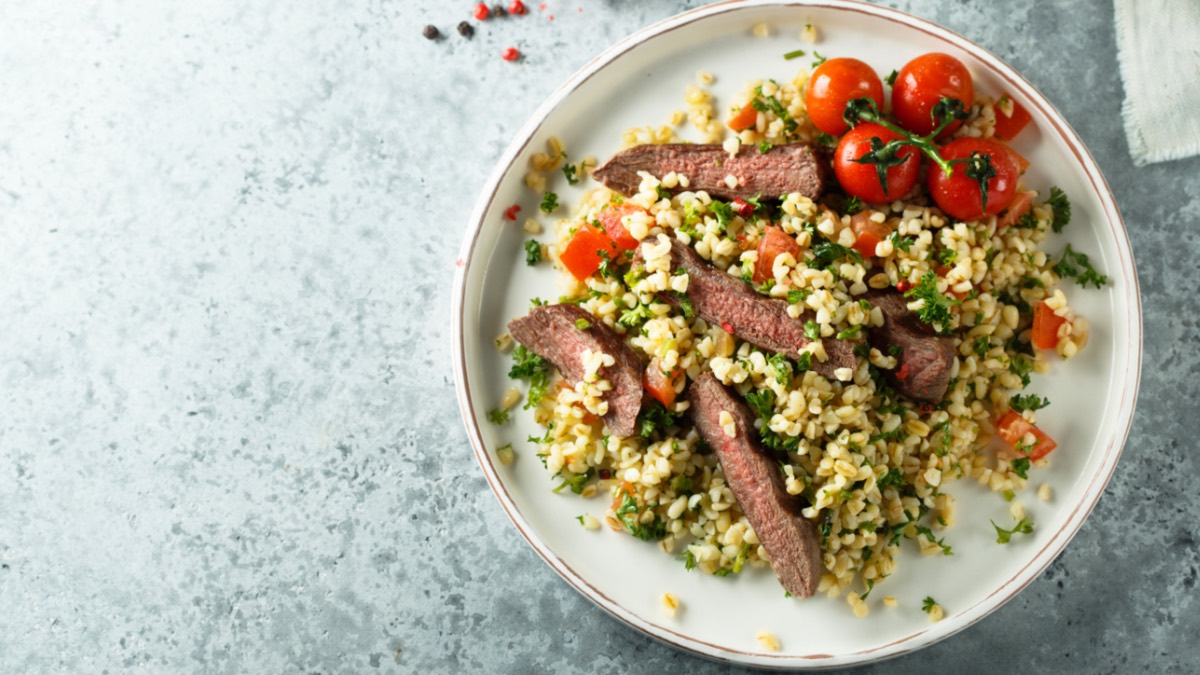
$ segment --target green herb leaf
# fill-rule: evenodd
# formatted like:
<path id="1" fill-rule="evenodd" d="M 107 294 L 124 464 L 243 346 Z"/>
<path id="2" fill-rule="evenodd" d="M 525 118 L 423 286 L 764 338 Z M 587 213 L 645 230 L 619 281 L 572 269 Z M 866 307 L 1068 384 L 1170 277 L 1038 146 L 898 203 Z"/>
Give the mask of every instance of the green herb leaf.
<path id="1" fill-rule="evenodd" d="M 1035 411 L 1044 408 L 1050 404 L 1049 400 L 1034 394 L 1023 395 L 1019 394 L 1010 397 L 1010 406 L 1015 410 L 1019 412 L 1030 410 Z"/>
<path id="2" fill-rule="evenodd" d="M 856 338 L 861 333 L 862 325 L 854 325 L 836 334 L 836 339 L 843 340 Z"/>
<path id="3" fill-rule="evenodd" d="M 534 265 L 542 260 L 540 244 L 534 240 L 528 240 L 524 245 L 526 264 L 530 266 Z"/>
<path id="4" fill-rule="evenodd" d="M 1107 284 L 1108 277 L 1100 273 L 1093 267 L 1087 255 L 1073 250 L 1070 244 L 1068 244 L 1060 260 L 1051 267 L 1054 273 L 1063 278 L 1074 278 L 1080 286 L 1085 288 L 1092 283 L 1098 289 Z"/>
<path id="5" fill-rule="evenodd" d="M 898 75 L 898 71 L 894 69 L 885 79 L 885 82 L 890 86 L 894 86 L 895 81 Z"/>
<path id="6" fill-rule="evenodd" d="M 785 60 L 792 60 L 806 55 L 806 51 L 802 49 L 796 49 L 798 50 L 791 51 L 784 54 Z"/>
<path id="7" fill-rule="evenodd" d="M 708 207 L 709 212 L 717 218 L 719 230 L 723 233 L 727 231 L 728 226 L 735 214 L 730 203 L 717 200 L 713 200 Z"/>
<path id="8" fill-rule="evenodd" d="M 557 197 L 556 193 L 548 191 L 549 192 L 544 193 L 540 206 L 541 211 L 547 214 L 549 214 L 555 210 L 558 206 Z"/>
<path id="9" fill-rule="evenodd" d="M 949 333 L 952 316 L 950 311 L 951 307 L 961 304 L 959 300 L 942 295 L 937 289 L 937 275 L 932 271 L 927 271 L 916 285 L 904 293 L 905 298 L 911 300 L 923 300 L 923 305 L 917 312 L 918 318 L 925 323 L 931 325 L 938 332 L 944 334 Z"/>
<path id="10" fill-rule="evenodd" d="M 987 335 L 977 338 L 972 344 L 972 349 L 974 352 L 981 360 L 986 358 L 987 351 L 990 349 L 990 339 Z"/>
<path id="11" fill-rule="evenodd" d="M 931 596 L 926 596 L 923 601 L 922 610 L 927 613 L 931 613 L 934 607 L 934 606 L 938 604 Z"/>
<path id="12" fill-rule="evenodd" d="M 820 339 L 821 335 L 820 325 L 814 320 L 810 319 L 805 322 L 804 327 L 804 333 L 807 338 L 811 340 L 815 340 Z"/>
<path id="13" fill-rule="evenodd" d="M 526 403 L 523 409 L 529 409 L 537 405 L 543 398 L 548 390 L 550 377 L 550 365 L 543 359 L 522 345 L 517 345 L 512 352 L 513 364 L 508 374 L 511 379 L 526 379 L 530 385 Z"/>
<path id="14" fill-rule="evenodd" d="M 990 521 L 997 533 L 997 543 L 1002 544 L 1007 544 L 1015 533 L 1028 534 L 1033 531 L 1033 522 L 1027 518 L 1023 518 L 1011 529 L 1004 529 L 994 523 L 994 521 Z"/>
<path id="15" fill-rule="evenodd" d="M 574 323 L 575 327 L 579 330 L 586 330 L 592 326 L 591 322 L 584 318 L 577 318 Z"/>
<path id="16" fill-rule="evenodd" d="M 775 354 L 768 360 L 768 364 L 772 369 L 776 382 L 783 385 L 787 385 L 790 381 L 792 370 L 791 364 L 787 357 L 782 354 Z"/>
<path id="17" fill-rule="evenodd" d="M 578 170 L 577 166 L 566 162 L 562 168 L 562 171 L 569 185 L 576 185 L 579 181 L 576 175 Z"/>
<path id="18" fill-rule="evenodd" d="M 1067 224 L 1069 224 L 1071 217 L 1071 205 L 1067 197 L 1063 191 L 1056 186 L 1050 188 L 1050 196 L 1045 203 L 1052 208 L 1053 217 L 1052 228 L 1054 232 L 1060 233 Z"/>
<path id="19" fill-rule="evenodd" d="M 509 421 L 509 413 L 507 410 L 497 409 L 493 409 L 487 413 L 488 420 L 497 425 L 503 425 Z"/>
<path id="20" fill-rule="evenodd" d="M 1027 473 L 1031 465 L 1031 460 L 1027 457 L 1021 457 L 1011 461 L 1011 465 L 1014 472 L 1020 477 L 1024 479 L 1028 478 Z"/>

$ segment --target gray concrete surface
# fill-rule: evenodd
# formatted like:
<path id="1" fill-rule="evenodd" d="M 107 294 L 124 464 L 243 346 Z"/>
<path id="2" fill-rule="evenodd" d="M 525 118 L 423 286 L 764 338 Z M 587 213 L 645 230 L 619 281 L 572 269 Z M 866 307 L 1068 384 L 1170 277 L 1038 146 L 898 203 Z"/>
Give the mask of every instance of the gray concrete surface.
<path id="1" fill-rule="evenodd" d="M 537 558 L 505 518 L 475 465 L 459 419 L 451 376 L 448 316 L 453 263 L 475 193 L 514 132 L 548 92 L 608 44 L 653 21 L 702 3 L 697 0 L 548 0 L 548 14 L 485 24 L 474 39 L 430 43 L 419 36 L 426 22 L 450 32 L 472 3 L 364 0 L 335 3 L 105 1 L 91 6 L 25 0 L 0 6 L 0 514 L 0 673 L 213 673 L 470 672 L 521 673 L 728 672 L 624 628 L 571 589 Z M 1120 466 L 1095 514 L 1058 560 L 1018 599 L 948 642 L 860 672 L 1186 672 L 1200 664 L 1197 576 L 1197 351 L 1200 302 L 1194 289 L 1200 215 L 1200 158 L 1135 169 L 1123 135 L 1111 5 L 1088 1 L 969 3 L 952 0 L 913 0 L 893 4 L 958 30 L 1011 62 L 1053 100 L 1091 148 L 1116 193 L 1130 230 L 1142 283 L 1146 331 L 1143 389 L 1134 428 Z M 497 58 L 511 44 L 527 53 L 516 67 Z"/>

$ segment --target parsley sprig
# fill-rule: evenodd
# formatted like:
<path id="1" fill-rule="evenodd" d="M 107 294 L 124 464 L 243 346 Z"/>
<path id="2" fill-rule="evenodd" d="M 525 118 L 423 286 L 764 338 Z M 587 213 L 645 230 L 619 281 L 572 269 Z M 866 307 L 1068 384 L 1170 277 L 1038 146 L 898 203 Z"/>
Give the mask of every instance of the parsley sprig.
<path id="1" fill-rule="evenodd" d="M 945 296 L 937 290 L 937 275 L 932 271 L 928 271 L 922 277 L 918 283 L 903 294 L 905 298 L 911 300 L 923 300 L 923 306 L 917 310 L 918 319 L 933 327 L 937 332 L 945 334 L 950 331 L 951 315 L 950 308 L 962 303 L 959 300 Z"/>
<path id="2" fill-rule="evenodd" d="M 997 533 L 997 544 L 1007 544 L 1011 539 L 1014 534 L 1030 534 L 1033 530 L 1033 522 L 1027 518 L 1023 518 L 1011 529 L 1004 529 L 994 523 L 994 521 L 990 521 Z"/>
<path id="3" fill-rule="evenodd" d="M 1098 272 L 1091 263 L 1087 255 L 1073 250 L 1070 244 L 1068 244 L 1060 260 L 1053 265 L 1052 270 L 1061 278 L 1074 278 L 1080 286 L 1086 288 L 1089 284 L 1093 284 L 1097 290 L 1108 283 L 1108 277 Z"/>

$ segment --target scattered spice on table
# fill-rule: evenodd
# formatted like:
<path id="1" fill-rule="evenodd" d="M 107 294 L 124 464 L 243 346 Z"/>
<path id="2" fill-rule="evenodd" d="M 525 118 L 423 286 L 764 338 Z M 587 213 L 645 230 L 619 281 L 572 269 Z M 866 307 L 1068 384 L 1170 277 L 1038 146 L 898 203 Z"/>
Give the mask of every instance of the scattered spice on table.
<path id="1" fill-rule="evenodd" d="M 460 35 L 464 37 L 469 38 L 473 36 L 475 31 L 472 25 L 466 21 L 462 21 L 457 26 L 457 30 Z"/>
<path id="2" fill-rule="evenodd" d="M 490 18 L 490 11 L 485 3 L 480 2 L 475 5 L 473 12 L 473 16 L 478 20 L 483 21 Z"/>
<path id="3" fill-rule="evenodd" d="M 524 15 L 527 13 L 527 9 L 522 0 L 513 0 L 508 7 L 508 13 L 517 16 Z"/>
<path id="4" fill-rule="evenodd" d="M 424 37 L 430 40 L 434 40 L 438 39 L 441 35 L 439 30 L 436 26 L 432 25 L 426 25 L 423 30 L 422 33 Z"/>
<path id="5" fill-rule="evenodd" d="M 504 50 L 501 55 L 504 60 L 512 62 L 516 61 L 520 58 L 521 54 L 517 49 L 510 47 Z"/>
<path id="6" fill-rule="evenodd" d="M 503 5 L 499 3 L 497 3 L 492 6 L 491 11 L 492 14 L 497 17 L 502 17 L 506 16 L 506 11 Z"/>

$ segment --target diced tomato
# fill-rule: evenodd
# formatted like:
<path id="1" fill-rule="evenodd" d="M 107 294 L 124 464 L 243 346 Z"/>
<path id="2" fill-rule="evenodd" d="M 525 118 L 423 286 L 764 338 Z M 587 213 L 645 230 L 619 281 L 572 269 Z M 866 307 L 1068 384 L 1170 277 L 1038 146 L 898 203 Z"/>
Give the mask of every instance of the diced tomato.
<path id="1" fill-rule="evenodd" d="M 751 103 L 747 103 L 744 107 L 727 122 L 727 126 L 734 131 L 741 131 L 752 127 L 756 124 L 758 112 Z"/>
<path id="2" fill-rule="evenodd" d="M 896 377 L 901 380 L 905 380 L 910 374 L 910 366 L 908 363 L 904 363 L 896 372 Z"/>
<path id="3" fill-rule="evenodd" d="M 1041 459 L 1057 447 L 1057 443 L 1034 425 L 1030 423 L 1021 415 L 1015 411 L 1009 409 L 996 423 L 997 434 L 1016 451 L 1026 434 L 1032 433 L 1036 439 L 1026 456 L 1033 460 Z"/>
<path id="4" fill-rule="evenodd" d="M 1057 314 L 1043 301 L 1035 304 L 1033 310 L 1033 319 L 1031 340 L 1034 346 L 1040 349 L 1052 349 L 1056 347 L 1058 340 L 1058 332 L 1060 327 L 1066 320 Z"/>
<path id="5" fill-rule="evenodd" d="M 997 227 L 1002 228 L 1009 227 L 1019 222 L 1022 217 L 1029 212 L 1032 206 L 1034 197 L 1036 193 L 1027 191 L 1019 191 L 1016 195 L 1006 211 L 1002 213 L 998 216 Z"/>
<path id="6" fill-rule="evenodd" d="M 610 508 L 611 511 L 615 511 L 620 507 L 626 496 L 634 497 L 634 486 L 629 481 L 622 481 L 617 491 L 614 495 Z"/>
<path id="7" fill-rule="evenodd" d="M 626 202 L 619 204 L 610 204 L 603 209 L 599 216 L 599 220 L 605 231 L 614 242 L 623 250 L 634 250 L 640 242 L 631 235 L 623 222 L 624 217 L 637 213 L 648 213 L 645 209 L 630 203 Z"/>
<path id="8" fill-rule="evenodd" d="M 912 283 L 906 279 L 902 279 L 896 283 L 896 290 L 902 293 L 906 292 L 912 288 Z"/>
<path id="9" fill-rule="evenodd" d="M 994 130 L 995 137 L 1002 140 L 1011 140 L 1028 125 L 1032 118 L 1028 111 L 1009 95 L 1005 94 L 1002 98 L 1007 98 L 1012 104 L 1012 116 L 1005 115 L 997 105 L 995 109 L 996 120 Z"/>
<path id="10" fill-rule="evenodd" d="M 754 214 L 755 206 L 747 202 L 740 197 L 736 197 L 731 203 L 731 205 L 734 211 L 744 218 L 748 218 Z"/>
<path id="11" fill-rule="evenodd" d="M 583 224 L 575 233 L 559 257 L 563 264 L 578 280 L 582 281 L 597 271 L 603 260 L 603 254 L 614 258 L 618 253 L 618 248 L 609 235 L 589 224 Z"/>
<path id="12" fill-rule="evenodd" d="M 725 321 L 720 324 L 722 328 L 725 332 L 729 334 L 733 334 L 734 329 L 731 323 L 727 321 Z"/>
<path id="13" fill-rule="evenodd" d="M 668 373 L 663 372 L 659 357 L 654 357 L 643 374 L 643 386 L 651 395 L 666 407 L 672 406 L 676 398 L 675 385 L 683 374 L 677 367 Z"/>
<path id="14" fill-rule="evenodd" d="M 757 259 L 753 276 L 754 283 L 762 283 L 774 277 L 772 271 L 774 262 L 777 256 L 784 253 L 790 253 L 794 259 L 798 259 L 800 252 L 799 246 L 795 239 L 776 226 L 767 226 L 757 248 Z"/>
<path id="15" fill-rule="evenodd" d="M 865 212 L 860 212 L 851 217 L 851 226 L 857 237 L 853 247 L 865 258 L 874 257 L 877 245 L 888 237 L 892 231 L 890 227 L 884 223 L 877 223 L 871 220 L 869 214 Z"/>
<path id="16" fill-rule="evenodd" d="M 1019 174 L 1024 174 L 1030 165 L 1030 161 L 1010 146 L 1003 144 L 1009 155 L 1017 165 Z"/>

